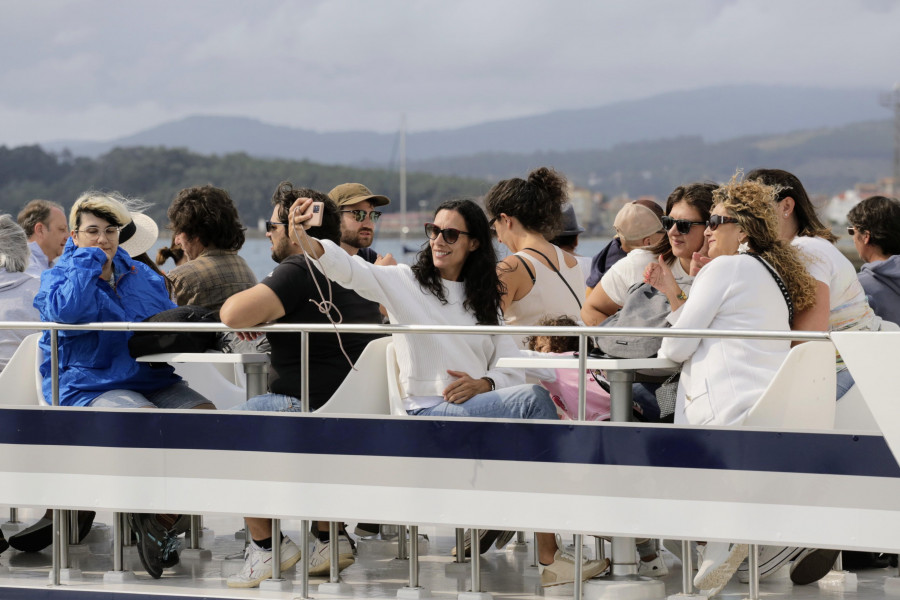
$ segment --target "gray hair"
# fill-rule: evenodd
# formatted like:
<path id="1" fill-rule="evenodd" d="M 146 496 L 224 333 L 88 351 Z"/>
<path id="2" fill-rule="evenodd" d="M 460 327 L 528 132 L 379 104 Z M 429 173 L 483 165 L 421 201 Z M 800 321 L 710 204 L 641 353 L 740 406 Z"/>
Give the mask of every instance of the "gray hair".
<path id="1" fill-rule="evenodd" d="M 4 268 L 8 272 L 21 272 L 25 270 L 29 260 L 30 252 L 25 232 L 9 214 L 2 214 L 0 218 L 0 268 Z"/>

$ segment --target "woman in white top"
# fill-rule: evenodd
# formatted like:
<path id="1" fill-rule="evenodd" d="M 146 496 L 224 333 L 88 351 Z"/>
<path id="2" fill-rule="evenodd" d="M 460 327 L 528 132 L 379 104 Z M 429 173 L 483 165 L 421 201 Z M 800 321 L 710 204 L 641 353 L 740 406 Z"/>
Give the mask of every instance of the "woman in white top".
<path id="1" fill-rule="evenodd" d="M 780 239 L 774 203 L 775 189 L 755 180 L 739 182 L 735 178 L 714 192 L 715 205 L 706 230 L 711 261 L 701 268 L 694 281 L 688 299 L 669 317 L 674 329 L 789 330 L 793 315 L 809 309 L 815 301 L 815 281 L 806 271 L 797 249 Z M 791 349 L 789 340 L 767 340 L 699 338 L 665 338 L 659 355 L 683 363 L 675 422 L 696 425 L 739 425 L 766 388 Z M 712 597 L 725 586 L 748 552 L 746 544 L 708 543 L 694 585 Z M 650 264 L 645 275 L 646 280 L 672 298 L 676 295 L 677 283 L 664 265 Z"/>
<path id="2" fill-rule="evenodd" d="M 791 173 L 776 169 L 756 169 L 747 174 L 747 179 L 756 179 L 777 189 L 775 201 L 781 239 L 800 249 L 800 256 L 810 274 L 816 281 L 816 302 L 809 310 L 798 313 L 793 329 L 819 331 L 880 330 L 880 321 L 871 309 L 852 263 L 834 246 L 837 238 L 820 220 L 801 182 Z M 836 366 L 838 371 L 836 396 L 839 400 L 854 383 L 851 374 L 838 354 Z"/>
<path id="3" fill-rule="evenodd" d="M 493 186 L 485 198 L 485 206 L 491 218 L 490 225 L 496 234 L 498 241 L 506 246 L 512 254 L 499 263 L 497 270 L 505 291 L 501 305 L 506 323 L 510 325 L 535 325 L 545 316 L 568 316 L 577 322 L 585 292 L 584 274 L 576 258 L 549 242 L 562 227 L 562 206 L 567 197 L 565 178 L 552 169 L 541 167 L 531 172 L 526 180 L 515 178 L 502 181 Z M 527 334 L 516 338 L 521 348 L 527 348 Z"/>
<path id="4" fill-rule="evenodd" d="M 765 264 L 751 255 L 764 259 L 783 279 L 797 314 L 810 307 L 814 299 L 814 282 L 800 262 L 797 250 L 778 239 L 777 223 L 771 201 L 775 189 L 755 181 L 733 182 L 714 191 L 716 202 L 706 230 L 711 261 L 700 270 L 693 283 L 689 298 L 679 305 L 677 284 L 669 270 L 658 264 L 647 266 L 646 280 L 667 295 L 675 308 L 669 319 L 675 329 L 789 330 L 789 308 L 775 278 Z M 790 341 L 704 338 L 665 338 L 659 355 L 683 363 L 678 395 L 683 412 L 676 409 L 676 423 L 728 425 L 739 424 L 763 391 L 789 352 Z"/>
<path id="5" fill-rule="evenodd" d="M 677 187 L 669 196 L 666 207 L 666 216 L 662 217 L 663 226 L 667 233 L 653 248 L 632 250 L 627 256 L 614 264 L 592 291 L 582 309 L 581 316 L 584 323 L 590 326 L 598 325 L 623 306 L 629 288 L 643 280 L 644 269 L 660 256 L 673 273 L 676 280 L 686 293 L 691 282 L 690 265 L 694 255 L 703 251 L 704 239 L 703 231 L 712 203 L 712 192 L 718 186 L 713 183 L 693 183 Z"/>
<path id="6" fill-rule="evenodd" d="M 309 255 L 318 259 L 315 264 L 328 278 L 384 306 L 392 323 L 438 325 L 496 325 L 500 323 L 501 284 L 496 271 L 496 256 L 490 236 L 489 224 L 481 208 L 470 200 L 453 200 L 441 204 L 436 211 L 433 223 L 426 224 L 425 229 L 430 241 L 419 254 L 414 265 L 375 266 L 358 257 L 351 257 L 337 245 L 300 234 L 297 242 Z M 511 338 L 503 335 L 395 335 L 404 405 L 410 415 L 557 419 L 556 409 L 546 390 L 540 386 L 524 384 L 524 376 L 516 370 L 497 368 L 498 358 L 520 354 Z M 542 582 L 549 585 L 571 582 L 575 564 L 569 558 L 556 551 L 548 560 Z M 296 224 L 307 228 L 309 199 L 299 199 L 292 208 L 292 229 Z M 586 578 L 600 574 L 608 564 L 591 561 L 583 571 Z M 560 574 L 570 574 L 567 582 Z"/>

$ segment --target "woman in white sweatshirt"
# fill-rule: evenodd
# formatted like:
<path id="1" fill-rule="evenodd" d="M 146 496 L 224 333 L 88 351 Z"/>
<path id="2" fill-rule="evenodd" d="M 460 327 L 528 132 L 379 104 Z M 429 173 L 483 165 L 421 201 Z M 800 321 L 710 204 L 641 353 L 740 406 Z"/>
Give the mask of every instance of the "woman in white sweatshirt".
<path id="1" fill-rule="evenodd" d="M 415 265 L 374 265 L 350 255 L 328 240 L 317 240 L 298 230 L 311 216 L 304 213 L 312 201 L 300 198 L 292 209 L 292 233 L 320 270 L 332 281 L 384 306 L 391 323 L 429 325 L 500 325 L 501 286 L 495 269 L 496 257 L 484 211 L 471 200 L 455 200 L 442 203 L 435 212 L 434 222 L 424 225 L 429 241 L 419 253 Z M 545 389 L 536 385 L 526 385 L 521 371 L 496 367 L 498 358 L 518 355 L 513 339 L 504 335 L 466 335 L 405 334 L 394 336 L 399 366 L 404 408 L 412 415 L 556 419 L 556 410 Z"/>

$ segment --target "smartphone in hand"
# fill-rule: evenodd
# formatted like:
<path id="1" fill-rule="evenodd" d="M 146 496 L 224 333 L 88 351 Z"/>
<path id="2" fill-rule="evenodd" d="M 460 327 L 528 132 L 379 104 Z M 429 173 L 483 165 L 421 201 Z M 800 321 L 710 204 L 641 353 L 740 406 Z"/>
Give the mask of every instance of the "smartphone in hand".
<path id="1" fill-rule="evenodd" d="M 312 216 L 307 222 L 310 227 L 317 227 L 322 225 L 324 210 L 324 202 L 313 202 L 306 213 L 307 215 L 311 214 Z"/>

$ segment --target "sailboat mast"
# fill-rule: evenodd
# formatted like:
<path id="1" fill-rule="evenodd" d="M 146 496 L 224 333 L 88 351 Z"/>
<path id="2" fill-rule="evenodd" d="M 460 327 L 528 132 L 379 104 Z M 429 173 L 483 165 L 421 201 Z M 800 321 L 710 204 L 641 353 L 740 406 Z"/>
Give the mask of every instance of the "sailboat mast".
<path id="1" fill-rule="evenodd" d="M 406 117 L 403 113 L 401 121 L 399 152 L 400 156 L 399 170 L 400 176 L 400 200 L 401 222 L 401 239 L 405 241 L 409 230 L 407 224 L 407 204 L 406 159 Z"/>

